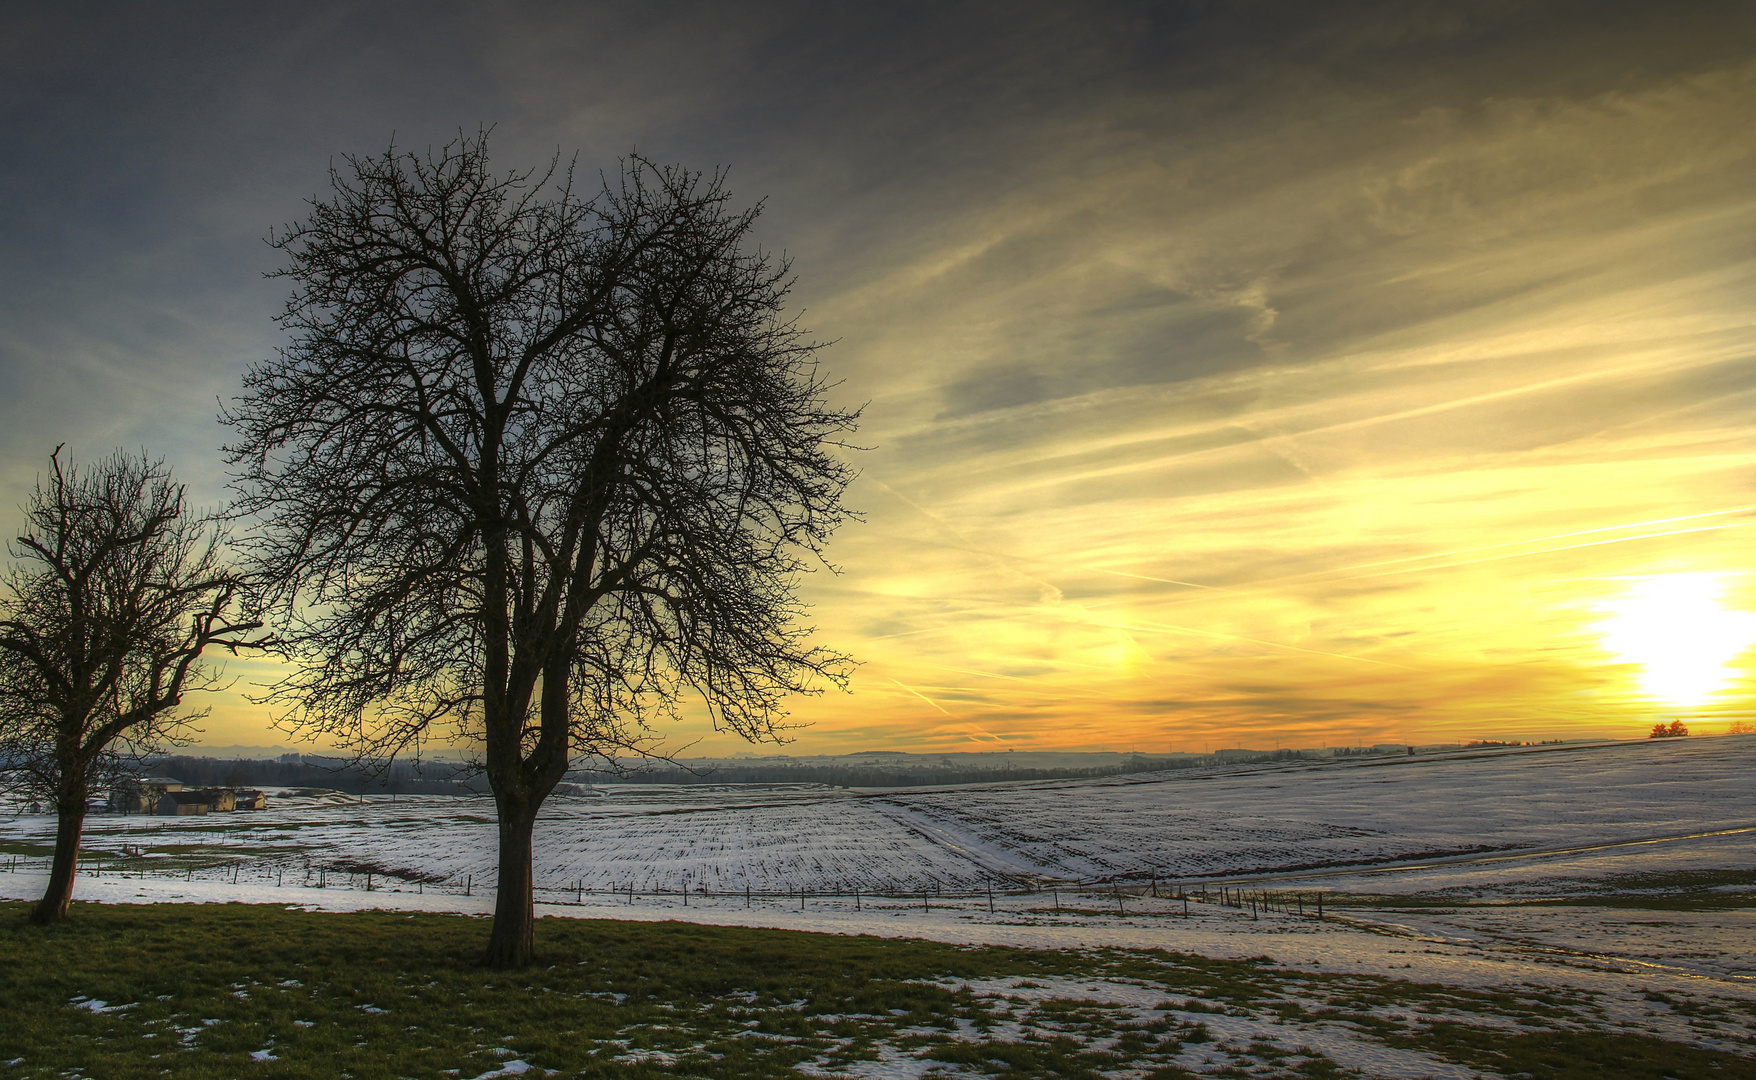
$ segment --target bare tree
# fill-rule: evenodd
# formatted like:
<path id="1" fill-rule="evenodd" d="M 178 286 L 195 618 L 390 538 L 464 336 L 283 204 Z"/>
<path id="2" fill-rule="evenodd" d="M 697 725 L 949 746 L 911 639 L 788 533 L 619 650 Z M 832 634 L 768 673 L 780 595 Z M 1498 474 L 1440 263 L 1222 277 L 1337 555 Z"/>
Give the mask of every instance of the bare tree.
<path id="1" fill-rule="evenodd" d="M 215 672 L 202 658 L 209 647 L 255 647 L 263 644 L 246 636 L 263 624 L 244 614 L 242 582 L 220 558 L 220 534 L 210 520 L 190 515 L 183 486 L 175 483 L 163 462 L 120 452 L 84 470 L 64 465 L 57 447 L 46 482 L 40 481 L 25 509 L 28 530 L 12 545 L 13 562 L 0 589 L 0 749 L 18 785 L 52 800 L 59 820 L 49 884 L 31 919 L 43 924 L 65 918 L 74 883 L 81 835 L 91 789 L 128 757 L 183 742 L 199 714 L 177 710 L 186 694 L 215 687 Z"/>
<path id="2" fill-rule="evenodd" d="M 498 896 L 486 963 L 525 965 L 533 954 L 532 832 L 539 807 L 577 754 L 611 754 L 641 745 L 653 722 L 697 695 L 717 725 L 751 739 L 778 737 L 786 695 L 845 681 L 845 658 L 808 644 L 795 582 L 844 515 L 839 498 L 851 473 L 834 451 L 856 415 L 827 407 L 811 344 L 784 314 L 788 265 L 746 248 L 757 211 L 733 212 L 720 179 L 632 158 L 593 200 L 576 198 L 568 172 L 491 174 L 484 133 L 421 156 L 391 150 L 332 173 L 332 196 L 275 239 L 295 289 L 280 320 L 292 343 L 249 373 L 229 420 L 242 437 L 228 452 L 239 471 L 240 507 L 262 523 L 256 549 L 265 578 L 285 583 L 276 597 L 296 669 L 270 696 L 287 705 L 287 727 L 342 738 L 363 758 L 383 761 L 439 738 L 477 741 L 500 821 Z"/>

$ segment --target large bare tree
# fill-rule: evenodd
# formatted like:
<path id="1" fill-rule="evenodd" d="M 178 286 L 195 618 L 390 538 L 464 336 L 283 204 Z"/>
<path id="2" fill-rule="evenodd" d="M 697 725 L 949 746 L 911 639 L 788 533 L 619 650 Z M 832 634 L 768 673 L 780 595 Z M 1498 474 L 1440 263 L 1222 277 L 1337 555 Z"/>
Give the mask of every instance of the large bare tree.
<path id="1" fill-rule="evenodd" d="M 245 614 L 240 578 L 221 559 L 220 534 L 212 521 L 190 514 L 185 493 L 162 462 L 121 452 L 83 469 L 63 465 L 57 447 L 47 481 L 40 481 L 26 507 L 27 531 L 12 544 L 13 561 L 0 588 L 0 751 L 17 786 L 53 801 L 59 822 L 48 888 L 31 916 L 38 923 L 55 922 L 68 914 L 88 800 L 95 783 L 113 774 L 118 762 L 181 741 L 200 714 L 178 709 L 185 694 L 215 686 L 215 672 L 202 658 L 210 647 L 259 647 L 248 635 L 262 624 Z"/>
<path id="2" fill-rule="evenodd" d="M 734 212 L 720 179 L 630 158 L 615 183 L 582 200 L 565 171 L 493 174 L 481 134 L 427 153 L 348 158 L 307 218 L 272 238 L 295 289 L 280 320 L 291 340 L 276 359 L 253 367 L 230 414 L 242 509 L 260 523 L 255 547 L 264 578 L 274 581 L 293 673 L 273 690 L 292 729 L 343 738 L 362 756 L 382 761 L 436 739 L 474 739 L 497 805 L 500 849 L 496 911 L 485 963 L 523 965 L 533 956 L 532 835 L 538 808 L 576 756 L 637 747 L 655 719 L 698 696 L 718 726 L 754 740 L 778 735 L 787 695 L 845 681 L 845 658 L 809 645 L 795 583 L 845 514 L 839 501 L 850 472 L 835 450 L 856 416 L 827 406 L 811 344 L 784 313 L 789 268 L 748 246 L 756 211 Z"/>

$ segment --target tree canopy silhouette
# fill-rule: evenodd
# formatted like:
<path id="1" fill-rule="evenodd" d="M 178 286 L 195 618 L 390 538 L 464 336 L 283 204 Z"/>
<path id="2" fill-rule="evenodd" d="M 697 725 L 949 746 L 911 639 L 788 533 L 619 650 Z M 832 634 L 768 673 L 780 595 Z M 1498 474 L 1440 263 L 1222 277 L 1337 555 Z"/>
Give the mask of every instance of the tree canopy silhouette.
<path id="1" fill-rule="evenodd" d="M 809 644 L 796 584 L 845 515 L 840 496 L 852 473 L 837 451 L 857 415 L 828 406 L 812 343 L 786 314 L 789 264 L 749 247 L 758 209 L 734 211 L 722 179 L 633 157 L 590 200 L 576 196 L 569 171 L 491 173 L 485 132 L 428 152 L 347 159 L 306 219 L 271 238 L 294 290 L 279 320 L 291 339 L 274 360 L 254 366 L 229 413 L 241 511 L 257 518 L 256 569 L 268 582 L 293 672 L 272 691 L 291 728 L 339 736 L 364 757 L 385 760 L 437 737 L 478 739 L 499 822 L 499 882 L 488 964 L 521 966 L 533 953 L 531 838 L 538 807 L 567 770 L 571 756 L 632 748 L 689 693 L 701 698 L 717 726 L 754 740 L 778 736 L 788 695 L 846 682 L 846 658 Z"/>
<path id="2" fill-rule="evenodd" d="M 214 687 L 214 673 L 202 658 L 209 647 L 258 647 L 265 643 L 247 636 L 263 624 L 247 614 L 242 580 L 221 558 L 220 535 L 212 520 L 190 515 L 184 491 L 162 462 L 120 452 L 84 469 L 64 465 L 56 448 L 47 480 L 39 482 L 26 506 L 26 531 L 12 546 L 13 563 L 0 590 L 0 753 L 21 785 L 52 801 L 57 813 L 57 833 L 48 886 L 31 919 L 42 924 L 65 918 L 74 883 L 80 842 L 91 789 L 133 756 L 182 743 L 196 714 L 178 710 L 185 694 Z"/>

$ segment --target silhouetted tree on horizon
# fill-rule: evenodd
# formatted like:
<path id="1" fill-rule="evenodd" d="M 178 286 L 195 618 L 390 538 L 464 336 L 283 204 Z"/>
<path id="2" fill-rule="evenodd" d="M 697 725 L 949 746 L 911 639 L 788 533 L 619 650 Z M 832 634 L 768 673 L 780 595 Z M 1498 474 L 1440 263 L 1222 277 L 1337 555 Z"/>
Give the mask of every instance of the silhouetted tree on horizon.
<path id="1" fill-rule="evenodd" d="M 288 707 L 283 724 L 342 737 L 363 759 L 392 759 L 442 732 L 479 741 L 499 820 L 499 885 L 487 964 L 525 965 L 534 952 L 531 841 L 537 811 L 577 754 L 640 748 L 652 721 L 697 693 L 718 725 L 751 739 L 779 737 L 786 695 L 846 681 L 845 658 L 807 644 L 795 582 L 845 515 L 839 500 L 851 471 L 833 452 L 857 415 L 828 407 L 810 343 L 784 314 L 789 267 L 746 248 L 757 210 L 733 212 L 721 179 L 632 158 L 593 200 L 575 197 L 569 172 L 491 174 L 485 132 L 427 153 L 348 158 L 306 220 L 273 237 L 295 289 L 280 320 L 292 340 L 276 359 L 253 367 L 231 413 L 241 510 L 260 522 L 253 555 L 273 598 L 294 672 L 269 695 Z"/>
<path id="2" fill-rule="evenodd" d="M 181 744 L 200 713 L 177 712 L 185 694 L 214 688 L 214 674 L 202 661 L 208 647 L 261 647 L 265 642 L 245 636 L 263 624 L 244 612 L 243 581 L 221 558 L 220 535 L 212 519 L 190 515 L 183 486 L 175 483 L 163 462 L 119 452 L 83 470 L 64 465 L 56 448 L 47 481 L 39 481 L 26 507 L 26 532 L 16 539 L 0 599 L 0 758 L 9 762 L 15 784 L 55 805 L 57 830 L 48 886 L 30 919 L 45 924 L 67 916 L 90 791 L 134 755 Z"/>

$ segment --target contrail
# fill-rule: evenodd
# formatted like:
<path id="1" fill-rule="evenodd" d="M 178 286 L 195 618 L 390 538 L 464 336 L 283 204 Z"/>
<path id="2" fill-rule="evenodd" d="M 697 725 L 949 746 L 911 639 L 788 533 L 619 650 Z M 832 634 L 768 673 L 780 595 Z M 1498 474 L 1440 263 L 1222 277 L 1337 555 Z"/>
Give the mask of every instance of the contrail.
<path id="1" fill-rule="evenodd" d="M 911 695 L 917 697 L 945 715 L 952 716 L 950 713 L 931 699 L 892 677 L 888 680 Z"/>
<path id="2" fill-rule="evenodd" d="M 1167 624 L 1146 624 L 1137 626 L 1103 623 L 1117 629 L 1147 632 L 1182 632 L 1233 639 L 1291 651 L 1385 666 L 1418 672 L 1423 670 L 1396 663 L 1358 656 L 1304 648 L 1271 641 L 1222 632 Z"/>
<path id="3" fill-rule="evenodd" d="M 1095 572 L 1194 587 L 1212 591 L 1248 592 L 1279 584 L 1349 574 L 1353 571 L 1415 563 L 1427 564 L 1432 560 L 1592 535 L 1754 511 L 1755 505 L 1687 515 L 1639 521 L 1407 557 L 1356 564 L 1241 583 L 1235 586 L 1222 587 L 1084 567 Z M 1508 554 L 1444 564 L 1415 566 L 1379 574 L 1353 575 L 1350 580 L 1398 573 L 1443 568 L 1651 538 L 1751 526 L 1756 522 L 1741 522 L 1676 530 L 1667 530 Z"/>
<path id="4" fill-rule="evenodd" d="M 1136 579 L 1196 588 L 1214 591 L 1234 591 L 1227 588 L 1207 585 L 1174 579 L 1169 579 L 1139 574 L 1092 567 L 1080 567 L 1091 572 Z"/>
<path id="5" fill-rule="evenodd" d="M 1430 566 L 1410 567 L 1357 577 L 1364 578 L 1455 567 L 1502 560 L 1653 538 L 1756 526 L 1755 521 L 1696 527 L 1689 529 L 1669 530 L 1554 547 L 1440 564 Z"/>
<path id="6" fill-rule="evenodd" d="M 1314 571 L 1313 574 L 1336 573 L 1467 554 L 1629 529 L 1636 529 L 1756 510 L 1756 506 L 1742 506 L 1723 510 L 1626 523 L 1467 548 L 1335 568 L 1327 571 Z M 1292 580 L 1290 579 L 1266 579 L 1265 583 L 1277 580 Z M 1666 532 L 1647 535 L 1673 535 Z M 1739 527 L 1732 525 L 1709 528 Z M 1679 530 L 1684 532 L 1705 530 Z M 1565 550 L 1568 548 L 1556 548 L 1551 550 Z"/>

